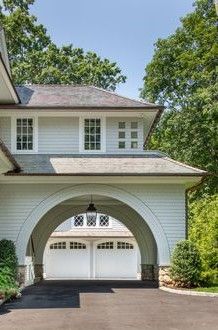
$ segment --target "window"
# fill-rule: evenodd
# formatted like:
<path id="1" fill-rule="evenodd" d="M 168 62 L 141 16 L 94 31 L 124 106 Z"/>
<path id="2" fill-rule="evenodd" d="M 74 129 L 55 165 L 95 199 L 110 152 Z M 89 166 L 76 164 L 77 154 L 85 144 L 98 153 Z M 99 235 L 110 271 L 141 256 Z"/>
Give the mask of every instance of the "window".
<path id="1" fill-rule="evenodd" d="M 136 141 L 131 141 L 131 149 L 137 149 L 138 147 L 138 142 Z"/>
<path id="2" fill-rule="evenodd" d="M 138 122 L 131 122 L 131 129 L 138 129 Z"/>
<path id="3" fill-rule="evenodd" d="M 118 136 L 119 139 L 125 139 L 125 131 L 119 131 Z"/>
<path id="4" fill-rule="evenodd" d="M 119 122 L 118 126 L 120 130 L 121 129 L 125 129 L 126 127 L 126 123 L 124 122 Z"/>
<path id="5" fill-rule="evenodd" d="M 99 220 L 99 226 L 102 227 L 108 227 L 109 225 L 109 216 L 107 215 L 100 215 Z"/>
<path id="6" fill-rule="evenodd" d="M 70 242 L 70 249 L 86 249 L 86 245 L 84 243 L 76 242 Z"/>
<path id="7" fill-rule="evenodd" d="M 131 134 L 131 139 L 137 139 L 138 137 L 138 132 L 136 131 L 132 131 Z"/>
<path id="8" fill-rule="evenodd" d="M 126 126 L 126 122 L 118 122 L 118 148 L 121 149 L 125 149 L 126 145 L 125 141 L 126 137 L 126 130 L 125 132 Z"/>
<path id="9" fill-rule="evenodd" d="M 87 150 L 101 150 L 101 119 L 85 119 L 84 122 L 84 149 Z"/>
<path id="10" fill-rule="evenodd" d="M 96 225 L 96 218 L 94 217 L 87 219 L 87 226 L 90 227 L 95 227 Z"/>
<path id="11" fill-rule="evenodd" d="M 74 226 L 77 227 L 82 227 L 84 223 L 84 216 L 82 215 L 78 215 L 74 217 Z"/>
<path id="12" fill-rule="evenodd" d="M 119 149 L 125 149 L 125 141 L 119 141 Z"/>
<path id="13" fill-rule="evenodd" d="M 124 242 L 118 241 L 117 244 L 117 249 L 133 249 L 134 248 L 133 244 L 127 243 L 129 242 Z"/>
<path id="14" fill-rule="evenodd" d="M 50 244 L 50 249 L 66 249 L 66 242 L 58 242 L 56 243 Z"/>
<path id="15" fill-rule="evenodd" d="M 138 147 L 138 122 L 131 122 L 131 126 L 130 124 L 131 130 L 131 149 L 137 149 Z"/>
<path id="16" fill-rule="evenodd" d="M 103 242 L 105 243 L 101 243 L 97 245 L 97 249 L 113 249 L 114 247 L 114 246 L 113 242 Z"/>
<path id="17" fill-rule="evenodd" d="M 24 151 L 33 150 L 33 118 L 17 118 L 16 121 L 16 149 L 21 151 L 23 150 Z"/>

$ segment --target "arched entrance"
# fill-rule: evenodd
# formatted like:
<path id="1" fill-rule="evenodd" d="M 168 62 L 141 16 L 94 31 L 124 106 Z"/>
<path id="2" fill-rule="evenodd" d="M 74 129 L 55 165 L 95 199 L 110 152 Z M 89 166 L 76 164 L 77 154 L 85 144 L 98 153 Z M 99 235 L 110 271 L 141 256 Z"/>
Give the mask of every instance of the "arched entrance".
<path id="1" fill-rule="evenodd" d="M 47 240 L 53 230 L 68 217 L 80 213 L 84 211 L 84 207 L 78 204 L 76 200 L 84 196 L 88 199 L 90 195 L 99 196 L 109 199 L 113 204 L 102 203 L 102 206 L 99 202 L 99 211 L 110 215 L 116 218 L 125 224 L 131 231 L 134 235 L 140 248 L 142 260 L 142 265 L 168 265 L 170 256 L 168 244 L 164 231 L 158 219 L 146 204 L 146 203 L 134 195 L 122 189 L 113 186 L 100 184 L 90 184 L 86 185 L 78 185 L 66 189 L 62 189 L 47 198 L 40 203 L 26 219 L 17 239 L 17 250 L 20 265 L 24 265 L 28 243 L 31 235 L 35 235 L 36 249 L 36 264 L 40 265 L 40 260 L 42 264 L 43 251 Z M 67 205 L 69 201 L 74 201 L 75 205 Z"/>

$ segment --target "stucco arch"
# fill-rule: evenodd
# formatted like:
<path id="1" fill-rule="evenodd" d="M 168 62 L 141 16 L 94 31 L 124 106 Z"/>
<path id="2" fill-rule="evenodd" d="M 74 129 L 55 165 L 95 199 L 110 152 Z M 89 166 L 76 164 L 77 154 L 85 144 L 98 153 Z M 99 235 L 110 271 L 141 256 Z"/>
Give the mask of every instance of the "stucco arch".
<path id="1" fill-rule="evenodd" d="M 33 230 L 42 217 L 50 210 L 57 205 L 67 200 L 81 196 L 95 194 L 110 197 L 127 205 L 142 217 L 149 227 L 155 239 L 158 251 L 159 265 L 169 265 L 170 261 L 170 253 L 167 239 L 163 229 L 158 219 L 146 203 L 131 193 L 130 193 L 123 189 L 111 185 L 99 184 L 81 184 L 62 189 L 51 195 L 39 203 L 29 215 L 24 222 L 18 235 L 16 243 L 19 264 L 25 264 L 25 258 L 27 245 L 31 234 Z"/>
<path id="2" fill-rule="evenodd" d="M 101 206 L 98 211 L 112 216 L 124 224 L 133 234 L 138 244 L 140 251 L 142 264 L 157 264 L 156 255 L 156 244 L 148 226 L 146 225 L 140 227 L 134 225 L 141 220 L 138 219 L 139 215 L 133 213 L 129 207 L 128 212 L 120 207 L 117 209 L 110 209 Z M 46 244 L 48 239 L 54 230 L 63 222 L 69 218 L 80 213 L 83 213 L 84 209 L 83 207 L 74 207 L 72 211 L 72 207 L 62 207 L 64 206 L 58 208 L 56 207 L 42 218 L 38 224 L 34 229 L 33 234 L 34 243 L 35 247 L 35 263 L 39 264 L 43 264 L 43 255 Z M 46 230 L 44 229 L 46 222 Z"/>

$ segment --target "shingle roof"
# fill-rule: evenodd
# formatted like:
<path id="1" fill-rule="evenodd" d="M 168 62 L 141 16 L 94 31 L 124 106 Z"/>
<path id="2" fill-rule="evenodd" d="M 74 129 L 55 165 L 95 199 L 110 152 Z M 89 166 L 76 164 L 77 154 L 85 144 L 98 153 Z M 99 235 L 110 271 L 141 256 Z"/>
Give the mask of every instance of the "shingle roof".
<path id="1" fill-rule="evenodd" d="M 170 175 L 201 176 L 206 175 L 206 172 L 189 166 L 175 161 L 160 153 L 143 153 L 145 154 L 133 155 L 65 155 L 55 154 L 47 155 L 45 154 L 13 155 L 21 167 L 22 171 L 19 175 L 86 175 L 143 175 L 147 176 Z"/>
<path id="2" fill-rule="evenodd" d="M 34 107 L 104 107 L 119 107 L 123 108 L 127 107 L 154 108 L 162 108 L 154 104 L 131 99 L 126 97 L 120 96 L 115 93 L 111 92 L 92 86 L 84 86 L 62 85 L 31 85 L 29 86 L 17 86 L 16 89 L 21 100 L 21 106 Z"/>

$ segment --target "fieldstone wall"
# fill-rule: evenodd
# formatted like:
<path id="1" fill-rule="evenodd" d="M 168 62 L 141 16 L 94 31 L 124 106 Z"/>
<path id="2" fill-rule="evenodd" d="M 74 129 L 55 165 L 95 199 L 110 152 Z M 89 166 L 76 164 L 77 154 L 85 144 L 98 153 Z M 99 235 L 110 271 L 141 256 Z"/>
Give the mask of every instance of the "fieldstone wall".
<path id="1" fill-rule="evenodd" d="M 34 269 L 35 277 L 34 282 L 37 282 L 43 279 L 43 264 L 34 264 Z"/>
<path id="2" fill-rule="evenodd" d="M 148 264 L 141 264 L 141 280 L 143 281 L 152 280 L 150 281 L 158 280 L 158 267 L 156 265 Z"/>
<path id="3" fill-rule="evenodd" d="M 170 274 L 169 269 L 170 271 L 170 266 L 159 266 L 159 286 L 168 286 L 173 284 L 173 282 L 171 278 L 170 279 Z"/>
<path id="4" fill-rule="evenodd" d="M 26 278 L 26 265 L 19 265 L 17 268 L 17 280 L 19 284 L 20 287 L 25 286 Z"/>
<path id="5" fill-rule="evenodd" d="M 150 280 L 153 281 L 158 281 L 160 287 L 161 286 L 168 286 L 173 284 L 173 282 L 170 276 L 169 272 L 170 266 L 162 266 L 154 265 L 142 264 L 141 267 L 141 280 L 144 281 Z"/>

